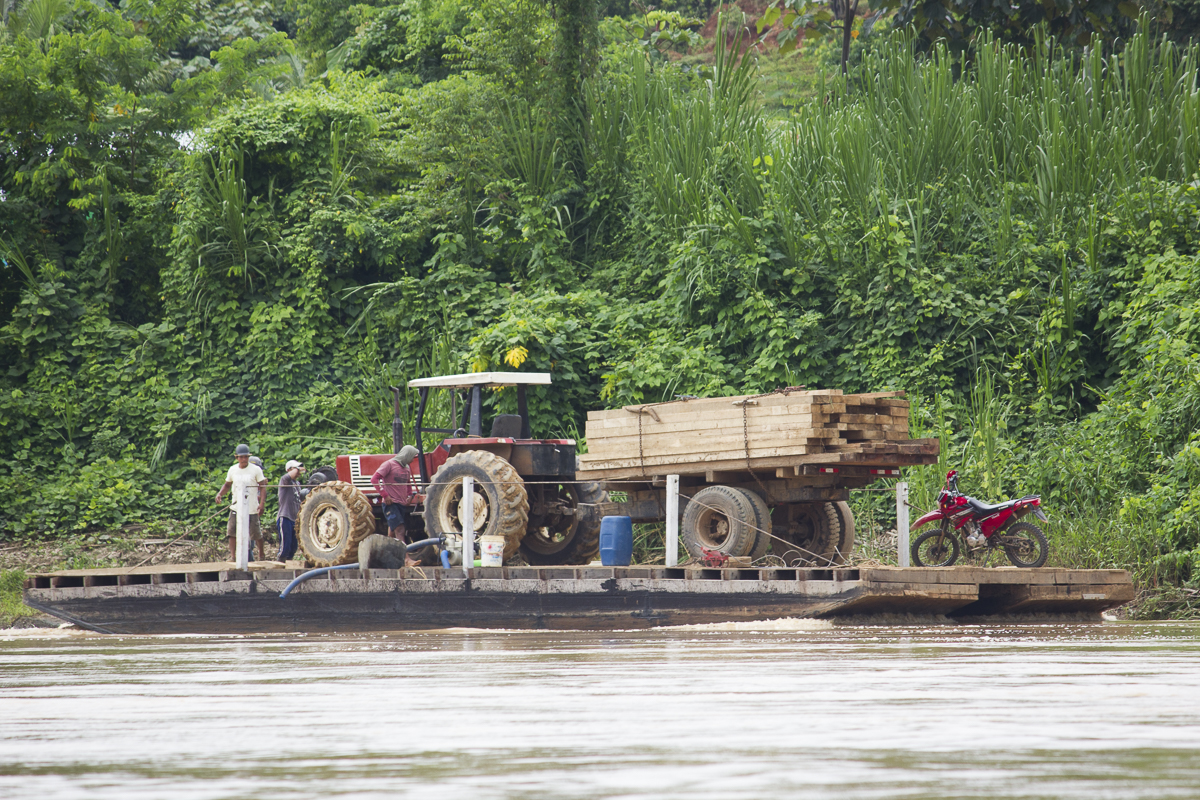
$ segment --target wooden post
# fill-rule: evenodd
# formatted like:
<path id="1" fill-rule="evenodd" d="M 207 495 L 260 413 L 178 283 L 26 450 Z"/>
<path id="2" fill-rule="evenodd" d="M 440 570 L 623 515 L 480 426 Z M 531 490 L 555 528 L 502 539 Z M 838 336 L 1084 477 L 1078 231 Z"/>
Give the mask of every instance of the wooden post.
<path id="1" fill-rule="evenodd" d="M 908 494 L 908 483 L 901 481 L 896 484 L 897 535 L 898 545 L 898 564 L 902 567 L 910 567 L 909 523 Z"/>
<path id="2" fill-rule="evenodd" d="M 248 570 L 249 530 L 249 499 L 252 487 L 248 485 L 243 485 L 240 492 L 235 491 L 236 533 L 236 554 L 235 565 L 238 570 Z M 253 486 L 253 491 L 258 491 L 257 486 Z"/>
<path id="3" fill-rule="evenodd" d="M 669 567 L 677 566 L 678 556 L 679 510 L 679 495 L 680 475 L 668 475 L 666 479 L 666 543 L 665 564 Z"/>
<path id="4" fill-rule="evenodd" d="M 463 477 L 463 501 L 464 513 L 461 521 L 463 526 L 463 565 L 464 575 L 469 579 L 474 562 L 474 536 L 475 532 L 474 509 L 474 479 L 470 477 Z"/>

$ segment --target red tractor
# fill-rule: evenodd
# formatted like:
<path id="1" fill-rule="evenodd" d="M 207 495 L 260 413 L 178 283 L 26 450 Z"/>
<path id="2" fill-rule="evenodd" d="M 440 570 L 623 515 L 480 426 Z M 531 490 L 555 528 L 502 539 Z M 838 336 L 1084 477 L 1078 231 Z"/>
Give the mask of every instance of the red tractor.
<path id="1" fill-rule="evenodd" d="M 551 384 L 549 373 L 486 372 L 419 379 L 408 383 L 419 392 L 414 442 L 419 454 L 410 465 L 414 491 L 409 516 L 408 541 L 443 536 L 460 547 L 454 558 L 461 557 L 464 477 L 475 480 L 474 521 L 477 536 L 503 536 L 506 562 L 519 554 L 531 565 L 586 564 L 598 555 L 600 520 L 599 507 L 608 497 L 598 483 L 576 483 L 576 441 L 569 439 L 532 439 L 525 387 Z M 372 533 L 387 530 L 382 517 L 382 499 L 369 480 L 375 471 L 395 454 L 340 455 L 336 461 L 336 477 L 327 466 L 312 474 L 320 484 L 309 492 L 300 511 L 298 539 L 307 557 L 320 567 L 356 561 L 358 543 Z M 483 388 L 516 386 L 518 414 L 495 414 L 487 437 L 483 435 Z M 431 389 L 450 391 L 452 428 L 422 427 Z M 400 388 L 394 387 L 393 449 L 397 453 L 403 445 L 404 433 L 400 413 Z M 427 432 L 448 435 L 429 453 L 423 451 Z M 436 548 L 425 549 L 425 563 L 436 563 Z"/>

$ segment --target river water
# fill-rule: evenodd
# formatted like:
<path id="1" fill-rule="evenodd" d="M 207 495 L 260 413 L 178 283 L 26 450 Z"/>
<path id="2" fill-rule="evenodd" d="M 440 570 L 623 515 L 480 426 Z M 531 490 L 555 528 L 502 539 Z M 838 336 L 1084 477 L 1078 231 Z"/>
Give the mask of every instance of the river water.
<path id="1" fill-rule="evenodd" d="M 0 633 L 0 797 L 5 798 L 451 798 L 927 798 L 1200 798 L 1200 625 L 1134 624 L 842 627 L 806 620 L 619 633 L 450 631 L 393 635 L 119 638 L 65 631 L 48 634 Z"/>

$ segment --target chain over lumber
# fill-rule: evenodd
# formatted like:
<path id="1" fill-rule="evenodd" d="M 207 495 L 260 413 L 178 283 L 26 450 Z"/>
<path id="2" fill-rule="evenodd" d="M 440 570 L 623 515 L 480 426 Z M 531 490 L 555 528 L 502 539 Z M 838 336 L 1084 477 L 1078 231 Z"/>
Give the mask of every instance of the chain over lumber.
<path id="1" fill-rule="evenodd" d="M 908 438 L 909 405 L 902 391 L 844 395 L 841 390 L 802 390 L 792 387 L 771 393 L 733 397 L 685 399 L 665 403 L 589 412 L 585 430 L 590 451 L 581 457 L 580 480 L 615 480 L 672 474 L 697 475 L 718 471 L 756 472 L 763 469 L 774 477 L 796 477 L 815 474 L 823 467 L 845 465 L 890 468 L 937 462 L 938 440 Z"/>

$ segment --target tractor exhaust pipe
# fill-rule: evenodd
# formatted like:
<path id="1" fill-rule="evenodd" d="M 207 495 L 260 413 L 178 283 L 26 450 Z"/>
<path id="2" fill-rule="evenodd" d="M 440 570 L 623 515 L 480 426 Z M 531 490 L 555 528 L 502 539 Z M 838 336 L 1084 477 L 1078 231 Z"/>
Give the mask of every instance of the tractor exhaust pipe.
<path id="1" fill-rule="evenodd" d="M 403 438 L 404 428 L 401 416 L 401 387 L 391 386 L 390 388 L 393 394 L 393 404 L 394 416 L 392 424 L 392 454 L 399 453 L 403 446 Z"/>

